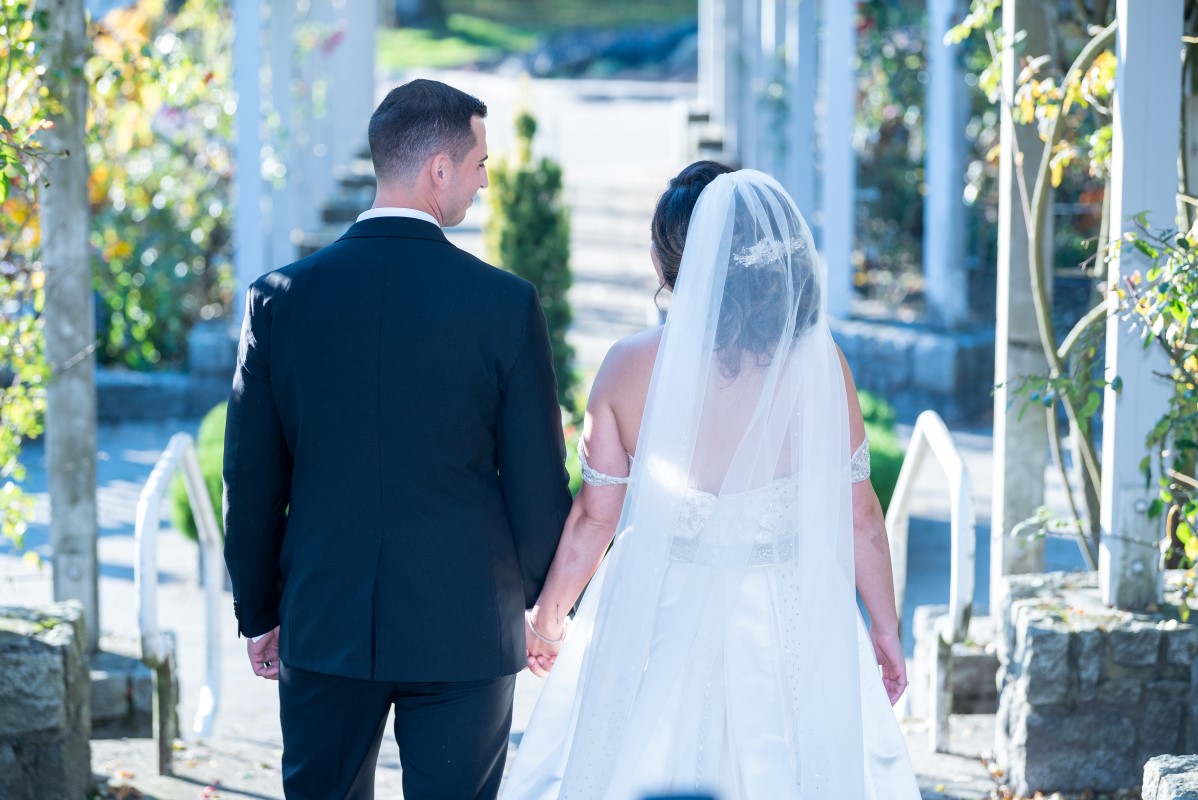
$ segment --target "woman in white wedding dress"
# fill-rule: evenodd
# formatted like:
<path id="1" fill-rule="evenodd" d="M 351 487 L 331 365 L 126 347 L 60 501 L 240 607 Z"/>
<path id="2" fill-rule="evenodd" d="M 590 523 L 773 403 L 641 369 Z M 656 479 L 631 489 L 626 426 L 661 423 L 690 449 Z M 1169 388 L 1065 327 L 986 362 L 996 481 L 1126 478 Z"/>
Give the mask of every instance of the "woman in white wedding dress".
<path id="1" fill-rule="evenodd" d="M 914 800 L 920 796 L 892 706 L 906 686 L 882 510 L 868 480 L 868 448 L 851 375 L 831 337 L 823 310 L 824 277 L 807 227 L 783 187 L 762 173 L 698 161 L 673 179 L 654 213 L 652 260 L 673 297 L 665 326 L 619 341 L 607 356 L 593 387 L 580 446 L 585 478 L 542 592 L 528 618 L 529 668 L 549 677 L 506 780 L 505 799 L 598 798 L 633 800 L 653 793 L 710 792 L 723 800 Z M 858 590 L 872 622 L 867 632 L 855 604 Z M 566 618 L 585 586 L 586 592 L 572 623 Z"/>

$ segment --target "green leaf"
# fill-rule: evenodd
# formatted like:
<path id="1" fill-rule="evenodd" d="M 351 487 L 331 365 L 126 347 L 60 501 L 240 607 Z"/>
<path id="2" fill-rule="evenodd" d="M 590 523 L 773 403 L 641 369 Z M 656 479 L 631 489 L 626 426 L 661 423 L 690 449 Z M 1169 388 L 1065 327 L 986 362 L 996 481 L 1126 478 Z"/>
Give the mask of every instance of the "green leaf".
<path id="1" fill-rule="evenodd" d="M 1153 519 L 1159 517 L 1163 510 L 1164 506 L 1163 502 L 1158 498 L 1151 501 L 1147 513 L 1148 518 Z"/>
<path id="2" fill-rule="evenodd" d="M 1137 238 L 1132 242 L 1136 249 L 1151 259 L 1155 259 L 1159 258 L 1160 254 L 1158 250 L 1143 239 Z"/>
<path id="3" fill-rule="evenodd" d="M 6 116 L 0 114 L 0 128 L 7 132 L 11 133 L 13 131 L 13 127 L 11 123 Z"/>
<path id="4" fill-rule="evenodd" d="M 1123 385 L 1123 381 L 1121 377 L 1117 376 L 1110 382 L 1110 386 L 1113 391 L 1117 393 L 1121 392 Z"/>

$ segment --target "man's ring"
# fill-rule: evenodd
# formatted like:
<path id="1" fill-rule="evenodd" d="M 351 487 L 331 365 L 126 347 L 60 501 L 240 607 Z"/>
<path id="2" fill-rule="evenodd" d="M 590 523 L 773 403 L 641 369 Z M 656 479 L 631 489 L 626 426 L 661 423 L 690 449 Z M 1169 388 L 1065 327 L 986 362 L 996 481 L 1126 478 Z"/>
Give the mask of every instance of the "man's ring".
<path id="1" fill-rule="evenodd" d="M 263 663 L 263 667 L 268 669 L 272 666 L 272 662 L 269 661 L 265 661 L 261 663 Z"/>

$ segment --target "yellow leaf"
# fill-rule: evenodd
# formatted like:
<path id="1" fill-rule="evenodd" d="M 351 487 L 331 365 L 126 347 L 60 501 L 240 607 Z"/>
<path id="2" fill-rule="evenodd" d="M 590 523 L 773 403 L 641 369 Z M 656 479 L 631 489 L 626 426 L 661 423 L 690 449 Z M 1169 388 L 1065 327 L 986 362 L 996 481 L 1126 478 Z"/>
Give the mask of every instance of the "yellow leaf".
<path id="1" fill-rule="evenodd" d="M 1064 165 L 1061 160 L 1054 158 L 1051 163 L 1051 183 L 1054 188 L 1059 187 L 1063 178 L 1063 173 Z"/>
<path id="2" fill-rule="evenodd" d="M 42 567 L 42 560 L 36 552 L 32 551 L 26 551 L 22 557 L 22 561 L 25 567 L 32 569 L 36 569 L 40 571 Z"/>

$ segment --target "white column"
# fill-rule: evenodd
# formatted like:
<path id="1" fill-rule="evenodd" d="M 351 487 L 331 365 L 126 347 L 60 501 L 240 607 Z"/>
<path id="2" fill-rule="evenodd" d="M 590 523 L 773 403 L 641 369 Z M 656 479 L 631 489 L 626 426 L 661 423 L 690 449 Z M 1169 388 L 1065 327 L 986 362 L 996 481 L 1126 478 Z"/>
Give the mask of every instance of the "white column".
<path id="1" fill-rule="evenodd" d="M 300 226 L 295 211 L 297 197 L 293 180 L 298 171 L 295 162 L 292 72 L 294 65 L 295 50 L 293 39 L 294 4 L 279 0 L 270 3 L 268 27 L 270 42 L 270 96 L 275 126 L 269 131 L 271 156 L 267 178 L 269 189 L 269 256 L 266 263 L 267 269 L 274 269 L 294 261 L 297 254 L 296 244 L 292 240 L 292 232 Z"/>
<path id="2" fill-rule="evenodd" d="M 376 104 L 376 88 L 374 72 L 374 37 L 376 33 L 377 7 L 375 3 L 356 0 L 312 0 L 306 21 L 330 33 L 331 37 L 309 54 L 302 67 L 308 99 L 301 110 L 304 127 L 296 132 L 297 150 L 302 151 L 297 161 L 304 173 L 300 215 L 306 229 L 320 227 L 319 209 L 334 189 L 336 172 L 367 146 L 367 124 Z"/>
<path id="3" fill-rule="evenodd" d="M 924 239 L 924 282 L 927 312 L 931 320 L 949 329 L 962 325 L 968 318 L 968 280 L 964 262 L 966 209 L 963 198 L 966 145 L 965 130 L 968 120 L 968 90 L 960 63 L 961 45 L 947 46 L 943 40 L 949 28 L 959 20 L 962 10 L 958 0 L 928 0 L 928 68 L 926 178 Z"/>
<path id="4" fill-rule="evenodd" d="M 1133 215 L 1147 211 L 1150 228 L 1175 228 L 1175 196 L 1178 186 L 1179 111 L 1181 104 L 1180 39 L 1183 28 L 1183 0 L 1118 0 L 1117 64 L 1111 168 L 1111 241 L 1120 241 L 1124 232 L 1134 230 Z M 1137 466 L 1145 453 L 1145 436 L 1165 409 L 1170 385 L 1155 373 L 1170 374 L 1166 359 L 1155 345 L 1144 351 L 1139 334 L 1131 333 L 1116 314 L 1112 314 L 1107 326 L 1107 376 L 1122 378 L 1122 392 L 1106 391 L 1103 421 L 1102 483 L 1102 537 L 1100 551 L 1100 585 L 1104 602 L 1123 609 L 1141 610 L 1161 600 L 1162 586 L 1157 545 L 1164 533 L 1161 519 L 1150 520 L 1145 512 L 1157 485 L 1155 469 L 1148 490 Z M 1124 247 L 1110 266 L 1108 286 L 1122 285 L 1122 277 L 1148 268 L 1148 261 L 1134 248 Z M 1169 109 L 1172 113 L 1158 114 L 1155 110 Z"/>
<path id="5" fill-rule="evenodd" d="M 785 68 L 788 93 L 787 101 L 786 144 L 778 178 L 791 194 L 810 226 L 814 228 L 817 203 L 815 183 L 816 151 L 815 127 L 818 80 L 818 34 L 816 26 L 816 0 L 784 0 L 785 11 L 784 28 Z"/>
<path id="6" fill-rule="evenodd" d="M 740 68 L 737 74 L 738 78 L 735 88 L 735 98 L 737 102 L 737 167 L 757 169 L 761 168 L 761 134 L 763 123 L 761 111 L 760 96 L 763 84 L 763 56 L 760 39 L 762 4 L 770 0 L 744 0 L 739 4 L 741 12 L 739 46 L 736 56 Z"/>
<path id="7" fill-rule="evenodd" d="M 367 145 L 366 131 L 369 119 L 376 106 L 375 59 L 375 38 L 377 31 L 377 4 L 358 0 L 330 0 L 337 13 L 339 25 L 343 21 L 345 34 L 344 38 L 332 54 L 331 69 L 330 115 L 338 134 L 331 140 L 331 155 L 334 168 L 342 167 Z"/>
<path id="8" fill-rule="evenodd" d="M 716 100 L 715 119 L 722 127 L 724 160 L 734 167 L 741 166 L 740 142 L 741 138 L 740 121 L 740 91 L 743 84 L 742 76 L 745 66 L 741 43 L 741 37 L 744 0 L 715 0 L 717 8 L 716 17 L 723 22 L 721 68 L 715 77 Z"/>
<path id="9" fill-rule="evenodd" d="M 698 9 L 698 34 L 697 109 L 708 113 L 712 122 L 716 121 L 720 74 L 723 69 L 723 44 L 724 26 L 720 24 L 720 15 L 723 5 L 722 0 L 699 0 Z"/>
<path id="10" fill-rule="evenodd" d="M 235 36 L 233 45 L 234 83 L 237 95 L 236 129 L 236 164 L 233 189 L 233 239 L 235 287 L 234 296 L 234 319 L 240 320 L 244 309 L 244 293 L 250 284 L 265 272 L 267 242 L 265 238 L 262 209 L 265 191 L 261 175 L 262 125 L 261 102 L 261 0 L 234 0 L 234 16 Z"/>
<path id="11" fill-rule="evenodd" d="M 1024 408 L 1022 400 L 1012 396 L 1006 383 L 1021 376 L 1048 374 L 1048 366 L 1039 337 L 1032 298 L 1026 204 L 1017 172 L 1021 170 L 1028 195 L 1044 147 L 1034 125 L 1015 125 L 1009 110 L 1021 66 L 1015 51 L 1016 34 L 1026 33 L 1019 51 L 1035 57 L 1048 52 L 1049 10 L 1047 0 L 1005 0 L 1003 7 L 1003 40 L 1008 46 L 1003 55 L 1000 165 L 995 356 L 993 501 L 991 514 L 990 611 L 996 615 L 1001 607 L 1004 575 L 1042 571 L 1044 562 L 1043 540 L 1011 539 L 1009 533 L 1016 524 L 1032 516 L 1044 502 L 1044 481 L 1048 448 L 1046 410 L 1035 402 Z M 1051 237 L 1045 237 L 1047 251 L 1051 251 Z M 1022 154 L 1022 166 L 1018 165 L 1017 152 Z"/>
<path id="12" fill-rule="evenodd" d="M 856 83 L 855 76 L 857 4 L 854 0 L 823 0 L 824 33 L 820 53 L 823 93 L 822 107 L 824 111 L 824 166 L 822 180 L 823 199 L 821 215 L 816 221 L 821 230 L 821 251 L 828 271 L 827 311 L 830 316 L 843 319 L 850 315 L 853 270 L 851 260 L 855 238 L 856 157 L 853 145 L 856 108 Z M 815 0 L 800 0 L 809 4 Z"/>

